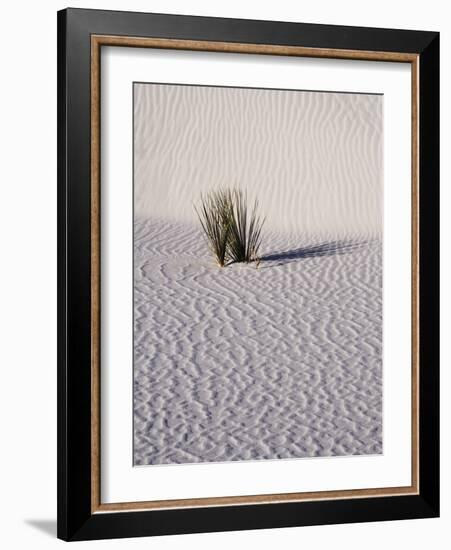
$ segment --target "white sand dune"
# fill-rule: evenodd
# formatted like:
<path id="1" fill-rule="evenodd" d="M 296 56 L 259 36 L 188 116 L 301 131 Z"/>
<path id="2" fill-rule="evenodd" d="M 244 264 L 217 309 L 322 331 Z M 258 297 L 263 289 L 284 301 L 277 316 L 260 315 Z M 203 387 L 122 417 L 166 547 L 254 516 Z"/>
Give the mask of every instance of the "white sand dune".
<path id="1" fill-rule="evenodd" d="M 382 453 L 382 212 L 383 208 L 382 131 L 382 96 L 335 93 L 145 84 L 134 84 L 135 331 L 134 336 L 134 459 L 136 465 L 371 454 Z M 238 264 L 222 269 L 215 266 L 206 246 L 193 207 L 202 192 L 221 186 L 237 186 L 257 197 L 265 217 L 263 251 L 267 256 L 258 268 Z"/>
<path id="2" fill-rule="evenodd" d="M 340 238 L 326 241 L 307 235 L 265 232 L 262 252 L 264 257 L 258 269 L 251 265 L 235 264 L 222 269 L 214 265 L 198 226 L 152 219 L 135 222 L 135 236 L 134 453 L 135 465 L 370 454 L 382 453 L 382 249 L 380 240 Z"/>
<path id="3" fill-rule="evenodd" d="M 200 192 L 220 186 L 240 186 L 257 196 L 266 218 L 266 228 L 272 230 L 333 235 L 380 236 L 382 220 L 382 113 L 383 97 L 378 95 L 166 85 L 134 84 L 134 202 L 136 219 L 159 217 L 174 221 L 197 222 L 192 206 L 198 200 Z"/>

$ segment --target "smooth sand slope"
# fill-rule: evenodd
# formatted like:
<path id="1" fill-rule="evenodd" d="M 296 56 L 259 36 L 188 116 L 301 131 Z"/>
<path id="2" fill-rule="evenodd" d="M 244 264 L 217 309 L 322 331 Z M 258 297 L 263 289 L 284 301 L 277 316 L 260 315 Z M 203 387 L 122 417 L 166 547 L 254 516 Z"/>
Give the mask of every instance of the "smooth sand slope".
<path id="1" fill-rule="evenodd" d="M 382 453 L 382 447 L 382 266 L 380 241 L 342 239 L 331 241 L 266 232 L 263 246 L 263 260 L 258 269 L 250 265 L 236 264 L 222 269 L 214 265 L 199 229 L 193 225 L 170 223 L 155 219 L 135 223 L 135 362 L 134 394 L 135 426 L 134 457 L 136 465 Z"/>

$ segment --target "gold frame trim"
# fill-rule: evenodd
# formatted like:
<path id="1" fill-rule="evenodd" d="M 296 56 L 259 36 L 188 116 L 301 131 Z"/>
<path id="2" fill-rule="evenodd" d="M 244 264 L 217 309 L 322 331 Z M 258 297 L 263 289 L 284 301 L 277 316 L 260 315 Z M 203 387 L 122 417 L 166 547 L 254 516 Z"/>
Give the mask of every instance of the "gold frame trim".
<path id="1" fill-rule="evenodd" d="M 324 500 L 410 495 L 419 495 L 419 55 L 405 53 L 311 48 L 288 46 L 187 40 L 103 35 L 91 35 L 91 42 L 91 340 L 91 513 L 103 513 L 125 511 L 259 504 Z M 410 63 L 412 78 L 412 129 L 411 147 L 412 151 L 411 224 L 412 246 L 412 296 L 412 386 L 411 390 L 412 412 L 412 477 L 410 486 L 310 492 L 163 500 L 137 502 L 101 503 L 100 477 L 100 179 L 100 51 L 102 46 L 132 47 L 289 56 L 398 62 Z"/>

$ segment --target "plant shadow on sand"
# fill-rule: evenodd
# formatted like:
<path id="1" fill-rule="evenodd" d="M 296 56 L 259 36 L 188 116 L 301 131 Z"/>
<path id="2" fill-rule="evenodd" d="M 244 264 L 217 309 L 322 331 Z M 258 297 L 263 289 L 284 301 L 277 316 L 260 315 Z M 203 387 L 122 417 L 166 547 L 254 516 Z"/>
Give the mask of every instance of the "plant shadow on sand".
<path id="1" fill-rule="evenodd" d="M 362 242 L 350 241 L 331 241 L 322 243 L 285 251 L 263 254 L 260 259 L 262 263 L 261 268 L 265 268 L 274 267 L 298 261 L 303 259 L 326 256 L 331 256 L 347 254 L 351 253 L 367 244 L 366 240 Z M 262 265 L 267 262 L 269 265 Z"/>

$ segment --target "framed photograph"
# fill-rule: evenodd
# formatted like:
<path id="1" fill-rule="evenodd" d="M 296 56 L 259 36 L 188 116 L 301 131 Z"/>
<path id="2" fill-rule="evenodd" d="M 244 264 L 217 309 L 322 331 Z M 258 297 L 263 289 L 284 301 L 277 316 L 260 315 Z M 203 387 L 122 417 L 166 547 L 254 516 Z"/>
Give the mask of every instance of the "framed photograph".
<path id="1" fill-rule="evenodd" d="M 439 296 L 439 34 L 430 32 L 90 10 L 69 9 L 58 12 L 58 194 L 59 198 L 58 537 L 74 540 L 432 517 L 439 515 Z"/>

